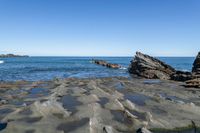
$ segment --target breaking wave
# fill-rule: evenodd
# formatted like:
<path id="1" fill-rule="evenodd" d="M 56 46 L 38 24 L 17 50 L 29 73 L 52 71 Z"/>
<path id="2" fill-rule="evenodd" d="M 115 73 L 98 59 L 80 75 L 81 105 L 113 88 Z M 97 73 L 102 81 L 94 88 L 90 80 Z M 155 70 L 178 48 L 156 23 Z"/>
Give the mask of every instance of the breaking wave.
<path id="1" fill-rule="evenodd" d="M 0 64 L 3 64 L 5 62 L 1 60 L 0 59 Z"/>

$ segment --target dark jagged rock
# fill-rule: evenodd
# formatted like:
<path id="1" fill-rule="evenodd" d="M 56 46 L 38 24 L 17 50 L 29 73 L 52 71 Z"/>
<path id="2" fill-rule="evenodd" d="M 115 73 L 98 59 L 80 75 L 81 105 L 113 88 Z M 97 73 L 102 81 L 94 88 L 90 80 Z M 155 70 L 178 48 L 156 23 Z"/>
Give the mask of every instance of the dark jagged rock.
<path id="1" fill-rule="evenodd" d="M 193 64 L 192 73 L 195 75 L 200 75 L 200 53 L 199 51 L 198 55 L 197 55 L 195 60 Z"/>
<path id="2" fill-rule="evenodd" d="M 93 60 L 94 63 L 100 65 L 105 66 L 109 68 L 118 69 L 122 67 L 118 64 L 115 64 L 109 63 L 103 60 Z"/>
<path id="3" fill-rule="evenodd" d="M 167 80 L 171 79 L 171 75 L 175 73 L 176 72 L 175 69 L 161 61 L 153 57 L 143 54 L 139 52 L 136 52 L 136 55 L 133 61 L 131 61 L 131 64 L 129 68 L 129 72 L 132 74 L 135 74 L 142 77 L 152 79 L 162 79 Z"/>
<path id="4" fill-rule="evenodd" d="M 106 66 L 107 64 L 107 62 L 103 60 L 93 60 L 94 63 L 99 65 Z"/>
<path id="5" fill-rule="evenodd" d="M 190 72 L 176 71 L 177 72 L 171 75 L 171 80 L 180 81 L 184 81 L 182 82 L 189 80 L 193 79 L 192 78 L 192 73 Z"/>
<path id="6" fill-rule="evenodd" d="M 186 83 L 185 87 L 189 87 L 200 88 L 200 79 L 199 78 L 195 79 L 189 80 L 184 83 Z"/>
<path id="7" fill-rule="evenodd" d="M 107 63 L 109 64 L 105 65 L 109 68 L 112 68 L 117 69 L 121 67 L 120 65 L 116 64 Z"/>
<path id="8" fill-rule="evenodd" d="M 193 64 L 192 73 L 192 79 L 185 82 L 187 84 L 184 86 L 189 87 L 191 87 L 200 88 L 200 53 L 199 51 L 198 55 L 197 55 L 195 60 Z"/>

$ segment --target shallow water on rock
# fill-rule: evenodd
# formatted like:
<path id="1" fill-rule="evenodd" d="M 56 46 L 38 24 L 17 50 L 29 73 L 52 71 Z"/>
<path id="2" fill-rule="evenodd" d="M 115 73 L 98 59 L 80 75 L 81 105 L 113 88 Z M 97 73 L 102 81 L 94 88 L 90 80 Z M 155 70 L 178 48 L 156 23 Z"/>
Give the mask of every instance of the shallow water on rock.
<path id="1" fill-rule="evenodd" d="M 105 106 L 105 103 L 106 105 L 109 101 L 109 99 L 105 97 L 100 97 L 99 99 L 101 100 L 97 102 L 103 107 Z"/>
<path id="2" fill-rule="evenodd" d="M 6 116 L 8 114 L 14 111 L 13 109 L 7 108 L 2 108 L 4 109 L 0 109 L 0 120 Z"/>
<path id="3" fill-rule="evenodd" d="M 7 127 L 7 123 L 0 123 L 0 131 L 3 130 Z"/>
<path id="4" fill-rule="evenodd" d="M 124 97 L 124 99 L 127 99 L 136 104 L 140 106 L 144 106 L 145 105 L 145 101 L 150 100 L 150 97 L 149 97 L 145 95 L 134 93 L 131 94 L 130 92 L 129 94 L 125 94 Z"/>
<path id="5" fill-rule="evenodd" d="M 61 98 L 61 102 L 63 105 L 63 107 L 71 112 L 76 112 L 76 106 L 82 105 L 82 103 L 78 101 L 76 97 L 74 96 L 68 95 L 66 95 Z"/>
<path id="6" fill-rule="evenodd" d="M 87 124 L 88 122 L 89 124 L 89 118 L 83 118 L 83 119 L 71 122 L 68 122 L 60 124 L 57 128 L 57 130 L 60 130 L 65 132 L 63 133 L 67 133 L 75 130 Z"/>
<path id="7" fill-rule="evenodd" d="M 143 83 L 146 84 L 156 84 L 161 83 L 161 81 L 156 79 L 151 79 L 147 80 L 144 80 Z"/>
<path id="8" fill-rule="evenodd" d="M 117 121 L 126 125 L 131 125 L 132 123 L 132 121 L 130 119 L 126 118 L 124 113 L 122 111 L 116 110 L 111 110 L 111 114 L 112 114 L 114 118 L 113 119 Z"/>
<path id="9" fill-rule="evenodd" d="M 29 93 L 27 97 L 30 98 L 36 98 L 42 96 L 47 96 L 49 94 L 49 90 L 45 88 L 33 88 L 28 91 Z"/>
<path id="10" fill-rule="evenodd" d="M 41 117 L 25 117 L 17 120 L 19 121 L 23 121 L 29 123 L 34 123 L 39 121 L 43 118 Z"/>
<path id="11" fill-rule="evenodd" d="M 124 89 L 124 85 L 123 84 L 119 82 L 120 83 L 116 83 L 115 86 L 115 88 L 120 91 Z"/>
<path id="12" fill-rule="evenodd" d="M 184 99 L 180 98 L 179 98 L 175 96 L 168 95 L 165 93 L 158 93 L 162 96 L 161 97 L 166 99 L 167 100 L 181 103 L 188 103 L 190 102 Z"/>
<path id="13" fill-rule="evenodd" d="M 138 117 L 138 119 L 142 120 L 146 120 L 146 117 L 145 113 L 138 112 L 134 110 L 130 110 L 130 113 Z"/>

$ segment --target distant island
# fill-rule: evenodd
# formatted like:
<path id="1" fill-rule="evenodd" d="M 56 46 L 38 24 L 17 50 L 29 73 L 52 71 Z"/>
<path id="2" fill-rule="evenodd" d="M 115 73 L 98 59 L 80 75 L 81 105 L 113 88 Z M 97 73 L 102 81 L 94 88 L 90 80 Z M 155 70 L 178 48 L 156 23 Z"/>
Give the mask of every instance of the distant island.
<path id="1" fill-rule="evenodd" d="M 0 54 L 0 58 L 5 58 L 18 57 L 30 57 L 27 55 L 21 55 L 9 54 Z"/>

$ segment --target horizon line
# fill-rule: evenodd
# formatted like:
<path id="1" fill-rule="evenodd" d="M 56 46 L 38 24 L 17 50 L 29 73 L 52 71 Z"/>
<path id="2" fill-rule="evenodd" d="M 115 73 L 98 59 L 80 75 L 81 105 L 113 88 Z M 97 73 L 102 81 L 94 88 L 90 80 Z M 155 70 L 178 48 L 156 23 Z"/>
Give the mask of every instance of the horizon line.
<path id="1" fill-rule="evenodd" d="M 136 55 L 132 56 L 128 56 L 127 54 L 127 56 L 121 55 L 116 55 L 118 56 L 112 55 L 108 56 L 110 55 L 27 55 L 30 57 L 133 57 Z M 154 57 L 197 57 L 195 56 L 165 56 L 161 55 L 163 56 L 151 56 Z"/>

